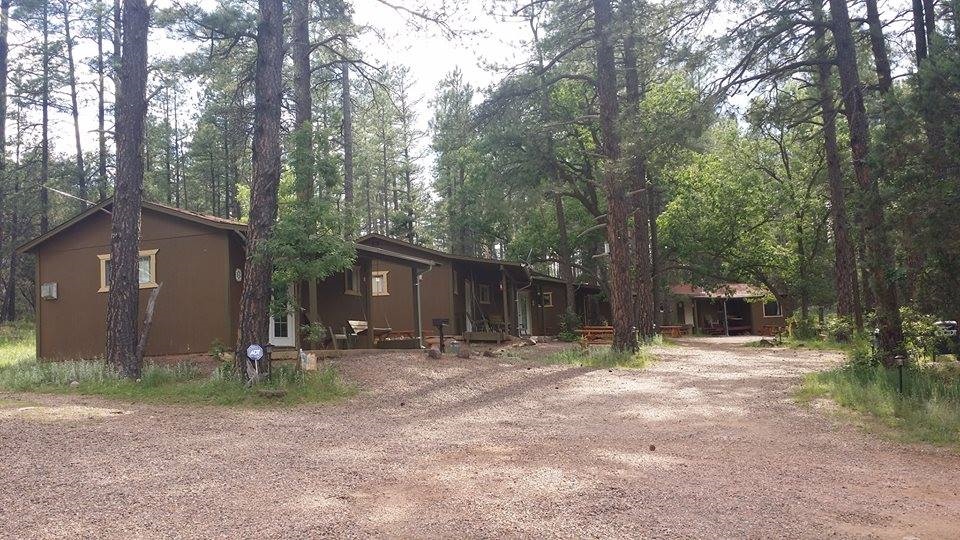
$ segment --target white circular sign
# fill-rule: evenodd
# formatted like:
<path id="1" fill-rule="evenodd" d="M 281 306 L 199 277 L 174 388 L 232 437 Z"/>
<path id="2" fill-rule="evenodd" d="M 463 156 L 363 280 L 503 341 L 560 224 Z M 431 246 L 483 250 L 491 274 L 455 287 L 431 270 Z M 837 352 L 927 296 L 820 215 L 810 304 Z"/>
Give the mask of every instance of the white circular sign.
<path id="1" fill-rule="evenodd" d="M 255 344 L 251 344 L 246 350 L 246 354 L 248 358 L 254 361 L 258 361 L 263 358 L 264 352 L 262 346 Z"/>
<path id="2" fill-rule="evenodd" d="M 235 272 L 235 278 L 237 282 L 241 282 L 242 281 L 243 273 L 242 269 L 236 267 Z"/>

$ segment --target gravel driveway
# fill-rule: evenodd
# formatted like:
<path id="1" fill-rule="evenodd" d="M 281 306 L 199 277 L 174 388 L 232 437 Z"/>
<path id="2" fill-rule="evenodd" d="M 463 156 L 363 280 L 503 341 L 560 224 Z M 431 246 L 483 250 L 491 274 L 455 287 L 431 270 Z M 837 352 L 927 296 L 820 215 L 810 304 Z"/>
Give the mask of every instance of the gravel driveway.
<path id="1" fill-rule="evenodd" d="M 960 536 L 960 457 L 950 451 L 903 445 L 862 431 L 826 411 L 795 404 L 789 394 L 802 373 L 826 367 L 839 359 L 828 353 L 767 350 L 739 347 L 735 339 L 692 340 L 658 351 L 661 359 L 643 371 L 589 369 L 484 359 L 428 361 L 419 353 L 395 353 L 343 360 L 340 369 L 364 391 L 342 404 L 283 410 L 250 410 L 149 406 L 75 397 L 0 395 L 0 536 L 10 538 L 106 537 L 248 538 L 344 536 L 435 537 L 792 537 L 853 536 L 943 538 Z M 42 408 L 17 411 L 27 401 Z"/>

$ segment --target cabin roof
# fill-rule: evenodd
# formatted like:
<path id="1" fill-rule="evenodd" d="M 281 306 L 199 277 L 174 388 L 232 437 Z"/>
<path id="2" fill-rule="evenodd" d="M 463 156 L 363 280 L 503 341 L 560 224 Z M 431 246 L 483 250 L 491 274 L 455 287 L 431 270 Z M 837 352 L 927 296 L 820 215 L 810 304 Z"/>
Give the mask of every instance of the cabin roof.
<path id="1" fill-rule="evenodd" d="M 766 290 L 749 284 L 737 283 L 729 283 L 721 284 L 716 287 L 711 289 L 707 289 L 686 283 L 671 285 L 671 293 L 677 296 L 685 296 L 693 298 L 757 298 L 765 296 L 768 294 Z"/>
<path id="2" fill-rule="evenodd" d="M 142 209 L 175 217 L 220 230 L 243 232 L 246 230 L 246 224 L 242 222 L 185 210 L 157 203 L 143 201 Z M 18 246 L 17 251 L 24 253 L 31 252 L 51 239 L 87 220 L 92 216 L 101 212 L 109 214 L 113 206 L 113 199 L 111 198 L 94 205 L 70 219 L 41 235 Z"/>
<path id="3" fill-rule="evenodd" d="M 399 253 L 357 243 L 356 247 L 358 254 L 365 254 L 379 257 L 389 259 L 399 260 L 403 262 L 410 262 L 422 267 L 432 267 L 441 264 L 431 260 L 415 257 Z"/>
<path id="4" fill-rule="evenodd" d="M 483 258 L 452 254 L 431 248 L 415 244 L 391 237 L 376 233 L 371 233 L 360 237 L 357 241 L 358 244 L 364 244 L 372 240 L 377 240 L 390 243 L 399 246 L 417 250 L 427 255 L 449 260 L 495 265 L 500 265 L 512 267 L 523 270 L 526 268 L 523 263 L 511 261 Z"/>

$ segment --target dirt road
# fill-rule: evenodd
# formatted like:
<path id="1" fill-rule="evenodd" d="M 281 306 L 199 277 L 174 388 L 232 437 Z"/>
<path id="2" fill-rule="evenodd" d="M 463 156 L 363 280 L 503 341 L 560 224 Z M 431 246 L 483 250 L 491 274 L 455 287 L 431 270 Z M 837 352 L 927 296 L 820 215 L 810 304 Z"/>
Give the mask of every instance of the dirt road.
<path id="1" fill-rule="evenodd" d="M 413 352 L 344 360 L 341 369 L 365 390 L 341 404 L 275 411 L 146 406 L 72 397 L 0 396 L 0 536 L 12 538 L 113 537 L 440 537 L 791 537 L 854 536 L 942 538 L 960 537 L 960 457 L 945 450 L 906 446 L 866 433 L 824 412 L 793 403 L 789 393 L 803 372 L 824 368 L 838 358 L 824 353 L 738 348 L 734 340 L 690 341 L 660 351 L 661 360 L 643 371 L 595 370 L 483 359 L 428 361 Z M 51 409 L 16 410 L 24 399 Z"/>

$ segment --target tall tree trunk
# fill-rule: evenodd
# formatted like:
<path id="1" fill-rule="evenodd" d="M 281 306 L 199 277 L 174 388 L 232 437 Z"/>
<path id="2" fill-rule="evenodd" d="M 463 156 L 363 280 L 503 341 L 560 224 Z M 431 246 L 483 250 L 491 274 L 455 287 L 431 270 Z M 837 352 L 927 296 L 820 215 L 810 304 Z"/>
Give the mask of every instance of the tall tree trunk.
<path id="1" fill-rule="evenodd" d="M 47 188 L 49 181 L 49 117 L 50 97 L 49 62 L 50 64 L 49 30 L 48 24 L 49 18 L 49 4 L 45 1 L 43 5 L 42 40 L 42 56 L 41 107 L 42 111 L 40 188 L 40 232 L 44 235 L 49 229 L 49 196 Z"/>
<path id="2" fill-rule="evenodd" d="M 652 303 L 655 311 L 655 317 L 659 325 L 665 325 L 662 293 L 661 288 L 662 272 L 660 255 L 659 232 L 657 220 L 662 210 L 661 196 L 657 183 L 648 177 L 649 201 L 650 242 Z M 683 324 L 683 320 L 678 322 Z"/>
<path id="3" fill-rule="evenodd" d="M 74 51 L 71 29 L 70 10 L 70 3 L 66 0 L 62 0 L 61 5 L 63 13 L 64 33 L 67 56 L 68 79 L 71 99 L 71 111 L 74 127 L 76 162 L 76 168 L 75 175 L 79 198 L 84 199 L 81 203 L 83 209 L 87 207 L 87 185 L 80 129 L 76 74 L 75 70 Z"/>
<path id="4" fill-rule="evenodd" d="M 826 61 L 830 56 L 823 25 L 815 27 L 816 54 L 819 60 L 816 82 L 819 92 L 824 139 L 824 150 L 826 159 L 828 187 L 835 255 L 834 264 L 834 276 L 837 299 L 837 311 L 840 316 L 853 317 L 857 330 L 863 330 L 863 313 L 859 295 L 859 283 L 853 246 L 850 237 L 845 196 L 844 184 L 837 133 L 836 119 L 838 112 L 835 105 L 835 97 L 831 86 L 832 68 Z M 821 0 L 813 0 L 813 8 L 816 23 L 823 23 Z"/>
<path id="5" fill-rule="evenodd" d="M 164 162 L 166 193 L 166 202 L 168 205 L 173 203 L 173 193 L 172 156 L 171 126 L 170 111 L 170 98 L 169 85 L 165 83 L 164 92 Z"/>
<path id="6" fill-rule="evenodd" d="M 183 181 L 182 168 L 181 145 L 179 125 L 179 108 L 177 92 L 174 92 L 173 99 L 173 110 L 174 124 L 173 133 L 174 155 L 174 174 L 176 186 L 175 195 L 175 206 L 179 208 L 182 203 L 182 193 L 184 192 Z"/>
<path id="7" fill-rule="evenodd" d="M 562 195 L 555 191 L 553 195 L 558 234 L 557 254 L 559 259 L 559 274 L 564 283 L 566 296 L 565 311 L 565 322 L 569 324 L 577 319 L 575 300 L 576 296 L 575 280 L 572 265 L 572 258 L 566 218 Z M 574 328 L 567 328 L 569 332 Z"/>
<path id="8" fill-rule="evenodd" d="M 597 44 L 597 74 L 601 137 L 601 154 L 604 160 L 603 183 L 607 201 L 607 236 L 610 252 L 609 262 L 610 274 L 610 297 L 614 330 L 613 349 L 621 351 L 636 350 L 636 338 L 631 330 L 632 308 L 630 270 L 630 252 L 627 231 L 628 223 L 627 196 L 624 183 L 618 170 L 620 155 L 620 142 L 617 123 L 619 113 L 617 92 L 616 69 L 612 31 L 612 13 L 610 0 L 593 0 L 595 37 Z"/>
<path id="9" fill-rule="evenodd" d="M 407 218 L 407 229 L 406 234 L 408 243 L 415 243 L 414 222 L 414 203 L 412 185 L 412 175 L 410 153 L 410 146 L 408 141 L 403 150 L 404 158 L 404 171 L 406 190 Z"/>
<path id="10" fill-rule="evenodd" d="M 882 94 L 886 95 L 892 87 L 892 78 L 890 64 L 887 49 L 883 32 L 883 27 L 880 17 L 877 0 L 865 0 L 867 11 L 867 18 L 871 47 L 874 58 L 875 68 L 878 78 L 878 85 Z M 822 32 L 822 27 L 817 27 L 818 32 Z"/>
<path id="11" fill-rule="evenodd" d="M 271 303 L 273 260 L 266 244 L 271 238 L 278 211 L 278 191 L 281 168 L 280 142 L 281 104 L 281 70 L 283 54 L 282 0 L 259 0 L 259 17 L 257 29 L 257 50 L 255 78 L 255 110 L 253 140 L 251 194 L 246 260 L 240 306 L 239 335 L 236 347 L 237 371 L 255 383 L 259 376 L 245 352 L 250 344 L 267 345 Z M 259 365 L 268 366 L 270 358 L 268 351 Z"/>
<path id="12" fill-rule="evenodd" d="M 313 145 L 312 91 L 311 80 L 309 24 L 310 12 L 310 0 L 292 0 L 292 20 L 291 49 L 293 58 L 294 72 L 295 131 L 294 130 L 295 150 L 294 164 L 298 198 L 303 202 L 311 200 L 314 192 L 313 169 L 314 154 Z"/>
<path id="13" fill-rule="evenodd" d="M 351 239 L 355 236 L 354 225 L 354 174 L 353 151 L 353 131 L 352 108 L 350 77 L 350 63 L 345 59 L 341 64 L 341 97 L 342 119 L 342 137 L 344 157 L 344 206 L 343 210 L 344 222 L 344 234 L 346 239 Z M 344 38 L 343 45 L 343 54 L 347 55 L 347 44 Z"/>
<path id="14" fill-rule="evenodd" d="M 857 65 L 856 50 L 849 18 L 846 0 L 829 0 L 840 81 L 850 132 L 850 144 L 855 175 L 862 194 L 863 206 L 863 220 L 868 250 L 867 267 L 877 303 L 876 311 L 881 355 L 888 365 L 893 357 L 904 352 L 902 328 L 896 289 L 893 282 L 893 259 L 884 220 L 884 209 L 877 181 L 872 176 L 869 166 L 869 127 Z"/>
<path id="15" fill-rule="evenodd" d="M 142 366 L 136 354 L 137 336 L 137 318 L 139 299 L 138 253 L 140 234 L 140 217 L 144 170 L 143 150 L 145 117 L 147 112 L 146 93 L 147 67 L 147 40 L 150 12 L 145 0 L 126 0 L 123 12 L 123 41 L 117 98 L 117 173 L 112 213 L 110 270 L 108 280 L 106 355 L 107 361 L 120 367 L 124 375 L 130 378 L 139 378 Z"/>
<path id="16" fill-rule="evenodd" d="M 650 253 L 650 233 L 648 187 L 643 156 L 638 153 L 630 158 L 629 171 L 633 191 L 634 247 L 634 305 L 635 325 L 640 337 L 645 340 L 652 338 L 655 332 L 652 275 L 652 265 Z M 638 111 L 641 99 L 641 89 L 636 48 L 635 19 L 635 12 L 633 0 L 626 0 L 622 2 L 623 16 L 628 27 L 623 46 L 623 55 L 626 92 L 626 99 L 631 110 Z"/>
<path id="17" fill-rule="evenodd" d="M 0 190 L 5 190 L 7 185 L 6 150 L 7 87 L 8 75 L 8 57 L 9 49 L 8 40 L 10 0 L 0 0 Z M 11 249 L 8 270 L 7 283 L 0 307 L 0 322 L 11 321 L 16 317 L 15 309 L 16 263 L 17 252 L 12 248 L 16 245 L 17 219 L 16 203 L 9 206 L 11 212 L 10 221 L 5 232 L 10 239 Z M 0 247 L 2 247 L 3 229 L 0 223 Z"/>
<path id="18" fill-rule="evenodd" d="M 107 173 L 106 111 L 105 99 L 106 93 L 105 85 L 106 73 L 106 64 L 104 56 L 104 33 L 106 5 L 100 4 L 97 8 L 96 36 L 97 44 L 97 69 L 98 85 L 97 89 L 98 97 L 98 196 L 101 201 L 107 198 L 107 190 L 108 186 Z"/>
<path id="19" fill-rule="evenodd" d="M 923 0 L 912 0 L 913 27 L 915 42 L 915 56 L 918 64 L 927 58 L 928 54 L 927 37 L 926 32 L 924 12 L 924 4 Z"/>

